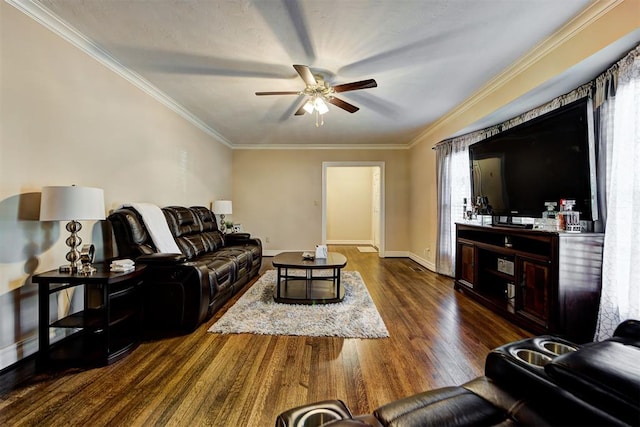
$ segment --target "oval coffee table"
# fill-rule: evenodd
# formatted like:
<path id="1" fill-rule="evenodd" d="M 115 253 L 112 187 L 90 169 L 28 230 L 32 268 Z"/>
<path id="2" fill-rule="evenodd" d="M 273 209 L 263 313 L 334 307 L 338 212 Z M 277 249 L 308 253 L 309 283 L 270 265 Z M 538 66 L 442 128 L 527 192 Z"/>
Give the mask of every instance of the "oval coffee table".
<path id="1" fill-rule="evenodd" d="M 324 304 L 342 302 L 345 293 L 340 278 L 340 270 L 346 266 L 347 260 L 345 256 L 339 253 L 327 252 L 327 259 L 319 259 L 309 260 L 303 259 L 303 252 L 284 252 L 275 256 L 272 261 L 273 266 L 277 268 L 277 279 L 274 300 L 279 303 L 300 304 Z M 329 274 L 318 274 L 323 270 Z"/>

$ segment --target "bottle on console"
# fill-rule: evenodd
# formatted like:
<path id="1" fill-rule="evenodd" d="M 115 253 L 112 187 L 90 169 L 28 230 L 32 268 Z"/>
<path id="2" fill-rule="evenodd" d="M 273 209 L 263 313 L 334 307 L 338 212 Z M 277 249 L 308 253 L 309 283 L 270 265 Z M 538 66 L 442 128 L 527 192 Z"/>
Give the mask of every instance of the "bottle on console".
<path id="1" fill-rule="evenodd" d="M 560 202 L 561 209 L 560 207 L 559 217 L 560 229 L 572 233 L 577 233 L 581 232 L 580 217 L 580 212 L 576 211 L 573 211 L 573 207 L 575 204 L 575 200 L 561 199 Z"/>

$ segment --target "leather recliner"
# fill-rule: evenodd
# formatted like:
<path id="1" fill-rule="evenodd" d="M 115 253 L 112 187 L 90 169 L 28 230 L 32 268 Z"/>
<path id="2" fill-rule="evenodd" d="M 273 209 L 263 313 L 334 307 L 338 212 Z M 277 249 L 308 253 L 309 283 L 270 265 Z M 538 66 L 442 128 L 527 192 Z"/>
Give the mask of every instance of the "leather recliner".
<path id="1" fill-rule="evenodd" d="M 193 330 L 214 313 L 246 284 L 259 273 L 262 261 L 262 245 L 259 239 L 253 238 L 247 233 L 222 234 L 219 230 L 214 213 L 205 207 L 188 207 L 170 206 L 162 209 L 169 228 L 182 254 L 158 253 L 139 213 L 133 207 L 122 207 L 111 213 L 108 218 L 112 226 L 120 257 L 133 258 L 137 263 L 146 265 L 143 282 L 143 314 L 145 326 L 150 329 L 180 328 L 186 330 Z"/>
<path id="2" fill-rule="evenodd" d="M 424 392 L 392 402 L 374 410 L 372 414 L 354 417 L 343 402 L 338 400 L 313 403 L 285 411 L 276 418 L 276 427 L 307 427 L 374 426 L 395 427 L 488 425 L 495 426 L 527 425 L 534 426 L 593 426 L 640 425 L 640 321 L 628 320 L 619 325 L 611 339 L 580 346 L 553 336 L 540 336 L 507 344 L 490 351 L 485 364 L 485 375 L 460 386 L 447 387 Z M 323 407 L 333 409 L 323 412 Z M 323 415 L 313 417 L 308 414 Z"/>

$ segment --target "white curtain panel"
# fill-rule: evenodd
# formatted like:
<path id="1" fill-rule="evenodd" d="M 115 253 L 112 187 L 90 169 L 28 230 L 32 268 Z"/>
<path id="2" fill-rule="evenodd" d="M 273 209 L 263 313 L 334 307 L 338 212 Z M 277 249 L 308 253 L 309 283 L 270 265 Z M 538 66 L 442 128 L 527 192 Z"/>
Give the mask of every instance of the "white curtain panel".
<path id="1" fill-rule="evenodd" d="M 598 321 L 595 337 L 596 342 L 611 337 L 617 325 L 627 319 L 640 319 L 640 227 L 640 45 L 617 64 L 617 86 L 614 97 L 612 92 L 600 107 L 600 149 L 605 150 L 606 168 L 606 216 L 602 290 Z"/>
<path id="2" fill-rule="evenodd" d="M 438 187 L 438 237 L 436 259 L 436 271 L 442 275 L 454 276 L 456 252 L 455 233 L 455 223 L 463 220 L 463 205 L 464 199 L 470 200 L 470 173 L 468 151 L 469 145 L 478 138 L 471 137 L 447 141 L 448 142 L 436 146 Z"/>

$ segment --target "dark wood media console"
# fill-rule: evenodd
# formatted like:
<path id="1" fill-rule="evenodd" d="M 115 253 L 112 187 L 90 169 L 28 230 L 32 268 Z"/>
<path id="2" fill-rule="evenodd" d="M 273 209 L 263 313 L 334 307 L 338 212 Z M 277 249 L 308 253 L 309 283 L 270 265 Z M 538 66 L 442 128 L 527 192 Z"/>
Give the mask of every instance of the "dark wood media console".
<path id="1" fill-rule="evenodd" d="M 484 226 L 460 223 L 456 225 L 457 247 L 455 281 L 455 289 L 460 290 L 514 323 L 536 334 L 555 334 L 577 343 L 592 342 L 596 323 L 601 287 L 601 273 L 604 233 L 572 233 L 517 229 L 508 227 Z"/>

